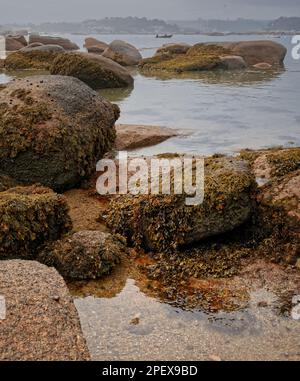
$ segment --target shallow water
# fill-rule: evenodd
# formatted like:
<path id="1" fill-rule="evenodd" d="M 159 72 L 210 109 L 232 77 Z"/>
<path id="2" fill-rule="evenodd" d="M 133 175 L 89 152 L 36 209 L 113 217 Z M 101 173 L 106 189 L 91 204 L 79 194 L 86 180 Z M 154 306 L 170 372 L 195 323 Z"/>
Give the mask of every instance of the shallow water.
<path id="1" fill-rule="evenodd" d="M 86 338 L 93 359 L 110 361 L 117 360 L 211 360 L 218 358 L 225 360 L 300 360 L 300 323 L 294 320 L 280 316 L 272 306 L 277 300 L 276 296 L 263 288 L 251 293 L 248 307 L 240 311 L 228 313 L 207 314 L 199 311 L 185 311 L 172 307 L 144 294 L 139 289 L 133 279 L 128 279 L 124 288 L 119 294 L 111 298 L 96 298 L 91 296 L 74 300 L 81 319 L 83 332 Z M 259 302 L 269 303 L 269 308 L 258 307 Z"/>
<path id="2" fill-rule="evenodd" d="M 261 148 L 280 145 L 287 146 L 300 145 L 300 110 L 299 106 L 300 88 L 300 61 L 294 60 L 291 54 L 291 36 L 283 36 L 279 38 L 268 36 L 233 36 L 221 37 L 199 36 L 175 36 L 170 40 L 158 40 L 151 36 L 108 36 L 97 36 L 107 42 L 119 38 L 127 41 L 140 48 L 144 57 L 153 55 L 157 47 L 164 43 L 175 42 L 186 42 L 192 44 L 199 42 L 227 41 L 269 39 L 284 44 L 288 50 L 285 62 L 285 71 L 280 72 L 260 71 L 205 73 L 194 74 L 172 78 L 148 77 L 135 73 L 135 87 L 133 91 L 115 90 L 105 90 L 100 93 L 119 104 L 122 110 L 120 123 L 131 124 L 148 124 L 161 125 L 177 129 L 183 132 L 184 137 L 172 139 L 157 146 L 137 151 L 136 154 L 150 154 L 168 152 L 188 152 L 204 154 L 210 154 L 218 152 L 231 153 L 244 148 Z M 80 36 L 72 36 L 81 47 L 85 38 Z"/>
<path id="3" fill-rule="evenodd" d="M 231 153 L 244 148 L 261 148 L 280 145 L 287 146 L 300 145 L 300 110 L 299 106 L 300 86 L 300 61 L 293 60 L 290 52 L 290 37 L 285 37 L 277 40 L 285 44 L 289 50 L 287 55 L 285 71 L 277 72 L 267 71 L 263 72 L 251 70 L 240 72 L 230 72 L 202 73 L 172 78 L 147 77 L 136 73 L 134 90 L 128 95 L 119 90 L 100 92 L 107 97 L 120 105 L 122 111 L 120 123 L 161 125 L 177 129 L 187 136 L 172 139 L 157 146 L 141 150 L 136 153 L 149 154 L 167 152 L 186 152 L 208 154 L 219 152 L 224 153 Z"/>
<path id="4" fill-rule="evenodd" d="M 120 123 L 160 125 L 178 129 L 184 136 L 173 138 L 157 146 L 137 151 L 136 154 L 152 154 L 166 152 L 185 152 L 205 154 L 220 153 L 231 153 L 244 148 L 261 148 L 281 145 L 285 146 L 300 145 L 300 110 L 299 106 L 300 86 L 300 61 L 294 60 L 291 55 L 291 36 L 284 36 L 276 39 L 268 36 L 236 36 L 220 37 L 198 36 L 175 36 L 170 40 L 158 40 L 148 35 L 122 36 L 101 35 L 96 37 L 107 42 L 119 38 L 132 43 L 139 48 L 144 56 L 151 56 L 160 44 L 178 41 L 191 43 L 211 41 L 270 39 L 282 43 L 289 49 L 285 62 L 285 71 L 274 72 L 270 71 L 263 72 L 251 70 L 240 72 L 210 72 L 179 76 L 172 78 L 143 76 L 134 69 L 135 85 L 134 89 L 113 89 L 99 91 L 102 95 L 121 106 Z M 82 47 L 86 36 L 66 35 Z M 14 74 L 10 75 L 0 74 L 0 83 L 7 82 Z"/>

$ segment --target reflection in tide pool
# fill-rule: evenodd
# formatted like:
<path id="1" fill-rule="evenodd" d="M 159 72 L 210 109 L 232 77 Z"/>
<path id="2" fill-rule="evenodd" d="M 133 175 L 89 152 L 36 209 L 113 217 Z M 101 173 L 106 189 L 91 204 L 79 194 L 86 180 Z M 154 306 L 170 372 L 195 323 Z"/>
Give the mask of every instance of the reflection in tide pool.
<path id="1" fill-rule="evenodd" d="M 251 293 L 249 307 L 245 310 L 228 313 L 222 312 L 212 315 L 199 312 L 182 311 L 148 296 L 141 292 L 132 279 L 128 279 L 124 288 L 117 296 L 110 298 L 100 298 L 90 297 L 74 299 L 80 317 L 83 331 L 86 338 L 93 360 L 209 360 L 216 357 L 225 360 L 282 360 L 287 358 L 296 360 L 300 360 L 300 347 L 299 343 L 300 327 L 299 322 L 285 318 L 277 314 L 274 308 L 263 309 L 257 306 L 263 301 L 271 306 L 276 303 L 277 298 L 274 294 L 263 289 Z"/>

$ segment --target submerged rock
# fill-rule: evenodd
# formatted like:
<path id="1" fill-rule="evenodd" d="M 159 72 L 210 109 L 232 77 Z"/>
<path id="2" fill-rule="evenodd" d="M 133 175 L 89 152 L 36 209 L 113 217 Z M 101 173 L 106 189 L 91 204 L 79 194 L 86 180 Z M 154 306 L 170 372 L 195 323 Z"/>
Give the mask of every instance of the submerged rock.
<path id="1" fill-rule="evenodd" d="M 1 320 L 0 341 L 0 360 L 45 361 L 81 361 L 91 359 L 81 328 L 78 314 L 68 290 L 62 278 L 55 269 L 51 269 L 39 263 L 31 261 L 11 260 L 7 261 L 0 261 L 0 294 L 4 299 L 6 310 L 5 318 Z"/>
<path id="2" fill-rule="evenodd" d="M 135 246 L 141 246 L 149 250 L 160 251 L 169 251 L 188 244 L 202 240 L 209 237 L 231 231 L 248 220 L 253 211 L 252 192 L 256 188 L 254 178 L 245 162 L 232 158 L 206 159 L 205 170 L 205 189 L 204 200 L 202 204 L 193 206 L 186 206 L 186 195 L 143 195 L 135 196 L 131 195 L 119 196 L 113 199 L 108 210 L 107 224 L 115 232 L 123 235 Z"/>
<path id="3" fill-rule="evenodd" d="M 51 190 L 46 188 L 35 186 L 29 187 L 20 187 L 12 188 L 4 192 L 0 192 L 0 259 L 14 258 L 29 259 L 35 258 L 37 251 L 41 245 L 48 241 L 57 240 L 71 228 L 71 222 L 68 213 L 68 208 L 64 197 L 56 194 Z"/>
<path id="4" fill-rule="evenodd" d="M 66 50 L 79 50 L 79 46 L 68 39 L 67 38 L 55 37 L 48 36 L 34 35 L 30 35 L 29 40 L 29 44 L 36 43 L 41 43 L 45 45 L 58 45 L 65 49 Z"/>
<path id="5" fill-rule="evenodd" d="M 76 280 L 86 280 L 99 278 L 110 273 L 113 268 L 120 262 L 121 253 L 124 251 L 124 247 L 119 240 L 115 238 L 110 234 L 97 231 L 81 231 L 66 237 L 63 240 L 52 243 L 48 245 L 39 253 L 38 260 L 43 263 L 49 266 L 54 266 L 64 277 Z"/>
<path id="6" fill-rule="evenodd" d="M 26 184 L 39 183 L 59 191 L 65 190 L 74 186 L 94 172 L 96 163 L 105 153 L 111 149 L 115 139 L 115 130 L 114 125 L 118 115 L 117 108 L 101 97 L 82 82 L 74 78 L 63 76 L 34 76 L 15 80 L 9 83 L 0 93 L 0 174 L 10 176 L 16 180 Z"/>
<path id="7" fill-rule="evenodd" d="M 80 79 L 94 89 L 128 87 L 133 86 L 134 80 L 127 70 L 115 62 L 109 59 L 96 54 L 84 53 L 74 53 L 70 54 L 63 54 L 58 56 L 53 62 L 50 72 L 52 74 L 56 74 L 75 77 Z"/>
<path id="8" fill-rule="evenodd" d="M 114 40 L 103 53 L 103 56 L 112 60 L 123 66 L 133 66 L 137 65 L 142 61 L 142 57 L 139 51 L 132 45 L 124 41 L 118 40 Z"/>

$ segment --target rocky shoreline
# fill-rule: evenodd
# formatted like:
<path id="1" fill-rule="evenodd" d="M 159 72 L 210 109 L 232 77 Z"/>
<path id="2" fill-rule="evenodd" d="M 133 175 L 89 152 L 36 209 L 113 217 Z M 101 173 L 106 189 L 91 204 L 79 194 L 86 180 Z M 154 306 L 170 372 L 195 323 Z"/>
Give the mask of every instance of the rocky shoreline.
<path id="1" fill-rule="evenodd" d="M 12 47 L 22 46 L 8 56 L 4 63 L 5 69 L 48 69 L 52 75 L 30 76 L 12 81 L 0 89 L 0 278 L 0 294 L 6 298 L 7 318 L 0 322 L 8 334 L 1 339 L 0 358 L 5 359 L 59 359 L 88 360 L 89 356 L 74 306 L 61 275 L 73 292 L 90 293 L 97 281 L 112 292 L 120 292 L 128 276 L 133 276 L 144 292 L 183 309 L 198 309 L 209 312 L 234 311 L 247 307 L 250 291 L 261 281 L 279 297 L 278 313 L 290 314 L 292 297 L 300 292 L 300 148 L 277 148 L 256 151 L 244 150 L 235 156 L 214 155 L 205 159 L 205 195 L 202 205 L 188 206 L 184 203 L 185 194 L 100 196 L 96 191 L 96 183 L 100 174 L 95 169 L 97 161 L 104 157 L 114 158 L 118 150 L 130 150 L 153 145 L 178 135 L 177 131 L 156 126 L 135 125 L 115 125 L 121 113 L 119 108 L 91 89 L 113 87 L 133 86 L 133 79 L 125 66 L 139 65 L 140 70 L 183 71 L 226 69 L 243 69 L 250 66 L 265 70 L 282 66 L 286 51 L 284 47 L 272 42 L 237 43 L 229 46 L 197 44 L 193 47 L 178 44 L 163 46 L 153 58 L 143 60 L 134 47 L 119 40 L 105 46 L 99 41 L 86 39 L 87 53 L 73 52 L 78 48 L 66 40 L 49 38 L 32 38 L 28 47 L 19 35 L 7 38 Z M 30 350 L 36 345 L 31 322 L 44 334 L 37 351 Z M 174 154 L 160 155 L 160 159 L 174 157 L 181 163 L 182 155 Z M 25 316 L 21 325 L 16 323 L 16 332 L 11 328 L 21 315 Z M 44 290 L 45 303 L 37 290 Z M 43 309 L 52 314 L 40 317 Z M 59 327 L 54 333 L 50 327 Z"/>

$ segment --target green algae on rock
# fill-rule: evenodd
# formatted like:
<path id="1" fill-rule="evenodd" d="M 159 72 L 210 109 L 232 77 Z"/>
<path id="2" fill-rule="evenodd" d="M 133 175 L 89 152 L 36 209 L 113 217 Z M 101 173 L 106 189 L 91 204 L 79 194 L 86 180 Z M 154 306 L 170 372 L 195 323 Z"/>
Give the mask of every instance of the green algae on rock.
<path id="1" fill-rule="evenodd" d="M 38 255 L 37 259 L 48 266 L 55 267 L 63 277 L 74 280 L 86 280 L 97 279 L 109 274 L 112 270 L 120 261 L 121 254 L 125 249 L 121 242 L 115 237 L 110 234 L 97 231 L 81 231 L 71 235 L 67 236 L 62 240 L 47 244 Z"/>
<path id="2" fill-rule="evenodd" d="M 217 69 L 221 64 L 221 56 L 231 55 L 231 51 L 220 46 L 216 45 L 197 44 L 192 47 L 184 54 L 175 54 L 168 51 L 165 53 L 157 55 L 153 57 L 144 59 L 139 66 L 140 70 L 153 71 L 169 71 L 173 72 L 200 71 Z"/>
<path id="3" fill-rule="evenodd" d="M 54 61 L 50 69 L 51 74 L 70 76 L 76 77 L 84 82 L 94 89 L 109 88 L 120 88 L 133 86 L 133 78 L 125 68 L 113 61 L 100 55 L 88 53 L 67 53 L 59 55 Z"/>
<path id="4" fill-rule="evenodd" d="M 49 70 L 53 61 L 57 57 L 58 53 L 46 51 L 36 51 L 25 51 L 23 52 L 19 51 L 8 55 L 5 61 L 4 65 L 6 70 L 23 70 L 27 69 L 44 70 Z"/>
<path id="5" fill-rule="evenodd" d="M 102 158 L 105 153 L 111 149 L 115 139 L 115 130 L 114 125 L 119 113 L 117 108 L 101 97 L 78 79 L 62 76 L 34 76 L 12 81 L 0 93 L 0 174 L 9 176 L 22 183 L 27 184 L 39 183 L 59 191 L 73 187 L 83 179 L 88 177 L 94 172 L 97 161 Z"/>
<path id="6" fill-rule="evenodd" d="M 206 159 L 205 168 L 204 202 L 200 205 L 186 206 L 185 201 L 186 195 L 132 195 L 118 196 L 111 201 L 108 211 L 107 221 L 108 225 L 114 232 L 125 236 L 132 245 L 159 252 L 168 252 L 176 249 L 184 245 L 190 244 L 204 239 L 213 236 L 233 230 L 249 219 L 253 211 L 252 193 L 256 188 L 255 181 L 245 162 L 234 158 L 220 158 L 216 159 Z"/>
<path id="7" fill-rule="evenodd" d="M 55 194 L 53 191 L 47 188 L 36 186 L 28 187 L 16 187 L 0 193 L 0 258 L 5 259 L 12 258 L 33 259 L 41 245 L 48 241 L 56 240 L 69 231 L 71 227 L 71 221 L 68 212 L 68 207 L 63 196 Z"/>

